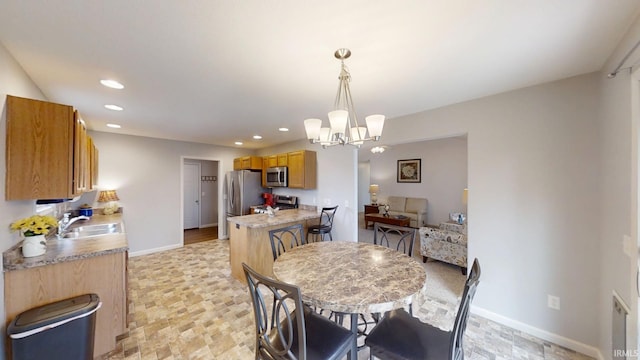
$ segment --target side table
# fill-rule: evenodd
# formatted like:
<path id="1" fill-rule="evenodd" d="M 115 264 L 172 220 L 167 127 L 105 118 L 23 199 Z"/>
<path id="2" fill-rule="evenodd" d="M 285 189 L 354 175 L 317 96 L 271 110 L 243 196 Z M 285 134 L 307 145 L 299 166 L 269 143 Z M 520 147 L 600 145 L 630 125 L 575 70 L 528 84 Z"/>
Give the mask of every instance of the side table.
<path id="1" fill-rule="evenodd" d="M 379 213 L 379 205 L 367 204 L 365 204 L 364 207 L 364 211 L 365 219 L 367 214 Z M 365 221 L 365 228 L 368 228 L 367 223 L 367 221 Z"/>
<path id="2" fill-rule="evenodd" d="M 364 204 L 364 213 L 366 214 L 375 213 L 379 213 L 379 205 Z"/>

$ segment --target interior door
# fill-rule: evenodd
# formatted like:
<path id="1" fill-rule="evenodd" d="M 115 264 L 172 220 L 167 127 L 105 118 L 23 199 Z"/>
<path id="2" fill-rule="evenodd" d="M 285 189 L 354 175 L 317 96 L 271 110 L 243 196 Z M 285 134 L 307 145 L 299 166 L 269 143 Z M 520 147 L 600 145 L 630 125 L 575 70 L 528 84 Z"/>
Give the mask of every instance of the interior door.
<path id="1" fill-rule="evenodd" d="M 184 166 L 184 212 L 184 229 L 200 228 L 200 164 L 190 163 L 185 163 Z"/>

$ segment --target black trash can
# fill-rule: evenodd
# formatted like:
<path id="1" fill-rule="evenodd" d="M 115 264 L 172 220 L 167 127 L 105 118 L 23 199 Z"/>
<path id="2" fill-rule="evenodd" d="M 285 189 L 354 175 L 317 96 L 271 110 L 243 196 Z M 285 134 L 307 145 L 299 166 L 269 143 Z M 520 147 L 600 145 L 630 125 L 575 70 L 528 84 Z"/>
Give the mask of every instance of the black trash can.
<path id="1" fill-rule="evenodd" d="M 89 360 L 93 358 L 96 311 L 100 308 L 101 303 L 97 294 L 85 294 L 28 310 L 18 315 L 10 324 L 7 329 L 7 333 L 11 340 L 13 360 L 40 359 L 63 360 Z"/>

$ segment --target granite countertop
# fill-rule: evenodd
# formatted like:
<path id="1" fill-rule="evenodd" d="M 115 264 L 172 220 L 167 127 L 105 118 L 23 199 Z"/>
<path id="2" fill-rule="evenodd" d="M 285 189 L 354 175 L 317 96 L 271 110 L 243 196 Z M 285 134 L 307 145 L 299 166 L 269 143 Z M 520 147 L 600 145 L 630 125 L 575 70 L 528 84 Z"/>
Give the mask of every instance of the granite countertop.
<path id="1" fill-rule="evenodd" d="M 325 241 L 294 247 L 278 257 L 273 266 L 273 273 L 278 280 L 298 286 L 301 290 L 303 301 L 309 304 L 323 309 L 347 313 L 381 313 L 411 304 L 414 297 L 426 286 L 426 273 L 419 261 L 395 250 L 374 244 L 339 241 Z"/>
<path id="2" fill-rule="evenodd" d="M 82 259 L 109 254 L 128 251 L 128 244 L 122 219 L 122 214 L 118 213 L 111 215 L 93 215 L 90 220 L 82 221 L 78 221 L 71 225 L 70 229 L 81 226 L 114 223 L 120 223 L 123 232 L 78 239 L 59 239 L 54 235 L 47 238 L 47 248 L 46 253 L 40 256 L 25 258 L 22 254 L 21 248 L 22 242 L 20 242 L 3 253 L 3 270 L 8 271 L 25 269 L 64 262 Z"/>
<path id="3" fill-rule="evenodd" d="M 281 210 L 277 212 L 275 216 L 271 217 L 267 214 L 257 214 L 241 216 L 228 217 L 227 219 L 230 223 L 251 228 L 257 228 L 266 227 L 307 220 L 312 219 L 317 219 L 321 216 L 318 212 L 314 211 L 299 209 L 291 209 L 289 210 Z"/>

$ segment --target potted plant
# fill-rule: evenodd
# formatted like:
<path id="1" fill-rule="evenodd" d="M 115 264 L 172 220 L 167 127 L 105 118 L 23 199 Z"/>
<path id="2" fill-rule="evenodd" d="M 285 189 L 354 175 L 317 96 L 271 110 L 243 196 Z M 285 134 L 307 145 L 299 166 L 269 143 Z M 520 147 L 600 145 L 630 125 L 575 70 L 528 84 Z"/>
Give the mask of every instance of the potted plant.
<path id="1" fill-rule="evenodd" d="M 54 217 L 46 215 L 33 215 L 33 216 L 16 221 L 9 226 L 12 231 L 20 231 L 24 239 L 22 246 L 22 252 L 24 257 L 30 257 L 42 255 L 46 250 L 46 240 L 45 236 L 49 231 L 52 228 L 57 226 L 57 221 Z"/>

